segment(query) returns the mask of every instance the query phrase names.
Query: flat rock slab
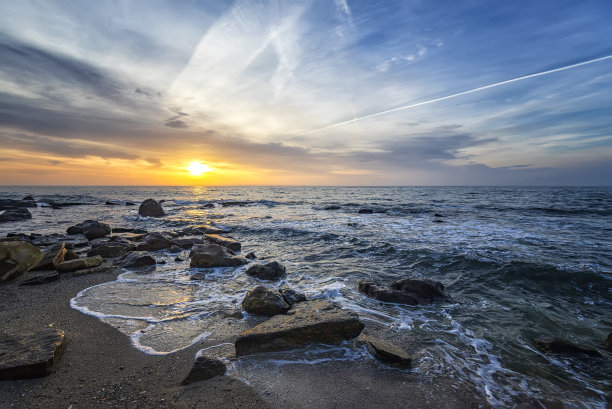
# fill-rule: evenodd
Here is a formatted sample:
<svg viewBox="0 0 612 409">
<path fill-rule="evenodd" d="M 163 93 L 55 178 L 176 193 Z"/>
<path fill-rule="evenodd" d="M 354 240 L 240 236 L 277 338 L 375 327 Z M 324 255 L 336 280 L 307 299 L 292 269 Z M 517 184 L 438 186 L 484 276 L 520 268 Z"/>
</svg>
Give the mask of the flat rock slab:
<svg viewBox="0 0 612 409">
<path fill-rule="evenodd" d="M 57 264 L 56 267 L 57 271 L 62 272 L 66 272 L 79 270 L 86 269 L 99 266 L 103 262 L 103 258 L 98 255 L 97 256 L 85 258 L 81 258 L 62 262 Z"/>
<path fill-rule="evenodd" d="M 240 334 L 235 343 L 237 356 L 260 352 L 270 352 L 291 349 L 317 343 L 330 344 L 339 344 L 343 341 L 357 337 L 365 327 L 356 313 L 343 310 L 339 307 L 327 301 L 321 300 L 314 300 L 300 303 L 293 306 L 287 315 L 278 315 Z"/>
<path fill-rule="evenodd" d="M 234 252 L 238 252 L 241 251 L 241 243 L 231 238 L 224 237 L 217 234 L 206 234 L 205 237 L 208 240 L 214 243 L 228 248 Z"/>
<path fill-rule="evenodd" d="M 411 356 L 406 351 L 399 347 L 383 340 L 367 335 L 363 334 L 359 336 L 359 341 L 363 342 L 371 349 L 378 360 L 390 366 L 401 368 L 408 368 L 411 364 Z"/>
<path fill-rule="evenodd" d="M 14 379 L 31 378 L 45 376 L 52 372 L 55 364 L 61 355 L 65 344 L 65 337 L 63 331 L 55 329 L 49 327 L 35 333 L 25 334 L 18 334 L 0 333 L 0 379 Z"/>
<path fill-rule="evenodd" d="M 221 360 L 204 356 L 198 356 L 196 359 L 190 372 L 182 382 L 183 386 L 192 383 L 209 379 L 218 376 L 224 375 L 227 369 L 225 364 Z"/>
<path fill-rule="evenodd" d="M 42 271 L 31 271 L 24 274 L 17 278 L 17 285 L 38 285 L 58 280 L 60 277 L 59 272 L 52 270 L 44 270 Z"/>
<path fill-rule="evenodd" d="M 0 282 L 13 278 L 29 270 L 38 264 L 44 255 L 38 248 L 29 243 L 22 241 L 6 241 L 0 243 Z"/>
</svg>

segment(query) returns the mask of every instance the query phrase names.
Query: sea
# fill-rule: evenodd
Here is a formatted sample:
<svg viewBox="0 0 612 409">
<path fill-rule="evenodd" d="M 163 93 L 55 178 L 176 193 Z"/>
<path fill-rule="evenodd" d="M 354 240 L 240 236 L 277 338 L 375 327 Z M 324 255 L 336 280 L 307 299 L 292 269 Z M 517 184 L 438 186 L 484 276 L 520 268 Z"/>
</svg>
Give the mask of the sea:
<svg viewBox="0 0 612 409">
<path fill-rule="evenodd" d="M 91 218 L 117 227 L 169 232 L 193 225 L 212 224 L 231 230 L 229 235 L 242 243 L 242 253 L 254 252 L 261 262 L 278 261 L 287 268 L 287 277 L 269 287 L 289 286 L 312 299 L 327 299 L 359 314 L 369 332 L 407 349 L 413 356 L 413 366 L 405 376 L 444 377 L 470 386 L 492 407 L 516 407 L 527 398 L 548 408 L 548 401 L 567 408 L 606 408 L 612 391 L 612 356 L 603 345 L 612 328 L 612 187 L 207 187 L 0 187 L 0 197 L 18 199 L 31 194 L 38 202 L 30 220 L 0 224 L 0 237 L 10 232 L 63 233 L 67 227 Z M 248 327 L 246 319 L 240 319 L 240 304 L 248 290 L 262 283 L 244 273 L 245 267 L 206 269 L 189 268 L 188 250 L 178 255 L 161 251 L 153 253 L 160 264 L 150 270 L 126 271 L 113 281 L 82 290 L 71 302 L 72 307 L 116 327 L 130 337 L 134 347 L 148 354 L 169 354 L 201 341 L 224 343 Z M 371 280 L 385 286 L 401 278 L 425 278 L 442 282 L 448 298 L 430 305 L 411 306 L 379 302 L 358 292 L 359 280 Z M 320 364 L 336 360 L 360 362 L 372 358 L 368 351 L 353 343 L 334 347 L 320 346 L 270 358 L 266 365 L 293 366 Z M 563 356 L 541 352 L 532 340 L 539 336 L 559 337 L 601 352 L 604 358 Z M 139 217 L 136 206 L 106 205 L 107 201 L 139 203 L 148 198 L 162 200 L 167 215 L 160 218 Z M 229 369 L 249 382 L 248 369 L 238 361 Z M 46 205 L 51 201 L 88 203 L 54 210 Z M 403 377 L 401 370 L 379 366 L 380 371 L 391 371 Z M 240 205 L 222 206 L 229 202 L 244 202 Z M 373 213 L 358 212 L 370 208 Z"/>
</svg>

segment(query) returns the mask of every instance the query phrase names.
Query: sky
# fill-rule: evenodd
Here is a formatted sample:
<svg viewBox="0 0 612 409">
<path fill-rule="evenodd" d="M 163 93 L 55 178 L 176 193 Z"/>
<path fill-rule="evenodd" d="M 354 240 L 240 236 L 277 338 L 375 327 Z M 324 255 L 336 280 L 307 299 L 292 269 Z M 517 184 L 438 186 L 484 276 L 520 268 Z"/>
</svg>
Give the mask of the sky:
<svg viewBox="0 0 612 409">
<path fill-rule="evenodd" d="M 0 185 L 611 185 L 612 177 L 612 0 L 516 0 L 503 2 L 491 0 L 359 0 L 298 0 L 175 1 L 151 0 L 52 1 L 0 0 Z M 196 161 L 207 171 L 197 176 L 186 169 Z"/>
</svg>

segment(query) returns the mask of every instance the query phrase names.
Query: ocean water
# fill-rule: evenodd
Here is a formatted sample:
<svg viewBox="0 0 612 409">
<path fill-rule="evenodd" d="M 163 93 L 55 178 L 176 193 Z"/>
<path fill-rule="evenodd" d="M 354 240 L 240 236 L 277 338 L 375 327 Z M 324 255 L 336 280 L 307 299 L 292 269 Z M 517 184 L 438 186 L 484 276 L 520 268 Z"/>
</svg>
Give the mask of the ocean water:
<svg viewBox="0 0 612 409">
<path fill-rule="evenodd" d="M 288 285 L 312 298 L 326 298 L 358 313 L 370 331 L 410 350 L 415 363 L 412 375 L 450 378 L 471 385 L 494 407 L 513 407 L 527 398 L 532 402 L 556 402 L 567 408 L 605 408 L 612 386 L 611 355 L 602 346 L 612 326 L 612 187 L 135 187 L 1 187 L 1 198 L 19 198 L 31 194 L 40 202 L 29 221 L 0 224 L 1 237 L 11 232 L 57 233 L 78 222 L 93 218 L 117 227 L 141 228 L 150 231 L 168 231 L 209 222 L 232 230 L 231 236 L 243 243 L 243 253 L 254 251 L 259 259 L 279 261 L 287 267 L 287 278 L 270 286 Z M 153 270 L 125 272 L 115 281 L 86 289 L 72 300 L 73 308 L 96 316 L 130 336 L 135 347 L 151 354 L 168 354 L 202 340 L 224 342 L 249 327 L 249 321 L 228 316 L 237 310 L 246 292 L 260 283 L 244 274 L 244 268 L 190 269 L 187 252 L 181 253 L 182 262 L 174 262 L 175 256 L 161 251 L 154 254 L 157 259 L 167 261 Z M 377 302 L 358 292 L 358 281 L 368 279 L 384 285 L 405 277 L 428 278 L 442 282 L 450 299 L 430 305 L 416 307 Z M 315 348 L 297 354 L 268 357 L 266 365 L 307 365 L 329 360 L 362 361 L 368 352 L 348 344 L 321 352 Z M 540 335 L 554 336 L 603 351 L 605 358 L 584 359 L 544 354 L 535 348 L 533 338 Z M 168 216 L 158 219 L 138 217 L 137 206 L 106 206 L 107 200 L 140 202 L 149 197 L 161 200 Z M 43 206 L 48 200 L 85 202 L 91 205 L 53 209 Z M 243 206 L 221 206 L 228 201 L 249 202 Z M 358 214 L 363 207 L 375 210 L 374 214 Z M 204 279 L 192 280 L 195 272 L 205 272 Z M 230 369 L 244 374 L 239 361 Z M 339 210 L 324 210 L 329 205 L 340 205 Z"/>
</svg>

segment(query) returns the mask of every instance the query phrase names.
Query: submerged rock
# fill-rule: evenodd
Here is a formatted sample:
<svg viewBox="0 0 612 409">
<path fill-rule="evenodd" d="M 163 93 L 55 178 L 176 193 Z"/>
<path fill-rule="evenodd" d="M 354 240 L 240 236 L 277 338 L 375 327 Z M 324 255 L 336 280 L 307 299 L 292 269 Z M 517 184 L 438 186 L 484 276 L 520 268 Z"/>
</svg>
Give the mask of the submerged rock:
<svg viewBox="0 0 612 409">
<path fill-rule="evenodd" d="M 89 241 L 111 234 L 111 227 L 107 224 L 92 220 L 86 220 L 86 221 L 70 227 L 67 230 L 68 235 L 83 234 Z"/>
<path fill-rule="evenodd" d="M 13 278 L 31 269 L 38 264 L 44 255 L 38 248 L 27 242 L 21 241 L 6 241 L 0 243 L 0 282 Z"/>
<path fill-rule="evenodd" d="M 24 220 L 31 219 L 32 216 L 28 209 L 24 207 L 20 208 L 6 210 L 0 214 L 0 222 L 7 222 Z"/>
<path fill-rule="evenodd" d="M 150 266 L 156 264 L 156 260 L 146 251 L 135 251 L 127 254 L 117 260 L 117 265 L 118 265 L 124 268 L 138 268 Z"/>
<path fill-rule="evenodd" d="M 249 313 L 257 315 L 272 316 L 279 314 L 284 314 L 289 310 L 290 306 L 279 292 L 269 290 L 263 286 L 258 286 L 248 292 L 242 303 L 242 307 Z"/>
<path fill-rule="evenodd" d="M 150 217 L 160 217 L 166 214 L 165 213 L 160 203 L 159 203 L 153 199 L 147 199 L 142 202 L 140 206 L 138 211 L 141 216 Z"/>
<path fill-rule="evenodd" d="M 180 236 L 191 235 L 217 234 L 225 234 L 230 233 L 230 230 L 222 228 L 208 224 L 204 225 L 191 226 L 187 227 L 176 233 Z"/>
<path fill-rule="evenodd" d="M 324 210 L 340 210 L 342 207 L 338 205 L 331 205 L 324 207 Z"/>
<path fill-rule="evenodd" d="M 220 204 L 224 207 L 233 206 L 243 206 L 251 204 L 251 202 L 243 201 L 225 201 L 227 202 L 223 202 Z"/>
<path fill-rule="evenodd" d="M 275 261 L 265 264 L 255 264 L 251 266 L 247 269 L 246 274 L 261 280 L 266 280 L 270 281 L 278 279 L 285 275 L 286 270 L 284 266 L 279 263 Z"/>
<path fill-rule="evenodd" d="M 188 375 L 182 382 L 183 386 L 192 383 L 209 379 L 218 376 L 224 375 L 227 369 L 225 364 L 220 360 L 204 356 L 198 356 L 196 359 Z"/>
<path fill-rule="evenodd" d="M 579 355 L 587 355 L 593 357 L 602 357 L 602 355 L 599 351 L 581 346 L 560 338 L 552 337 L 542 336 L 534 339 L 534 342 L 538 348 L 545 352 L 578 356 Z"/>
<path fill-rule="evenodd" d="M 359 291 L 365 294 L 369 297 L 385 302 L 399 303 L 411 305 L 426 304 L 444 297 L 443 291 L 444 287 L 441 283 L 430 280 L 403 279 L 392 283 L 389 289 L 385 289 L 378 286 L 373 282 L 369 281 L 359 281 Z"/>
<path fill-rule="evenodd" d="M 289 288 L 282 288 L 284 289 L 279 289 L 280 294 L 281 294 L 286 302 L 291 306 L 292 306 L 298 303 L 307 301 L 307 299 L 305 295 L 294 290 Z"/>
<path fill-rule="evenodd" d="M 18 334 L 0 333 L 0 379 L 18 379 L 39 377 L 47 375 L 52 372 L 55 364 L 59 359 L 64 348 L 65 342 L 64 332 L 51 328 L 45 328 L 42 330 L 32 334 Z"/>
<path fill-rule="evenodd" d="M 191 258 L 190 267 L 226 267 L 245 265 L 247 262 L 244 258 L 237 256 L 230 250 L 225 247 L 210 242 L 194 246 L 188 256 Z"/>
<path fill-rule="evenodd" d="M 367 208 L 363 208 L 358 211 L 358 214 L 373 214 L 375 210 Z"/>
<path fill-rule="evenodd" d="M 103 258 L 100 256 L 93 256 L 95 257 L 82 258 L 66 261 L 57 264 L 56 269 L 60 272 L 67 272 L 96 267 L 103 263 Z"/>
<path fill-rule="evenodd" d="M 322 300 L 315 300 L 298 303 L 290 309 L 287 315 L 277 315 L 262 323 L 240 334 L 235 342 L 236 354 L 240 356 L 252 353 L 277 351 L 291 349 L 317 343 L 332 344 L 338 344 L 346 340 L 357 337 L 365 327 L 356 313 L 343 310 L 330 302 Z"/>
<path fill-rule="evenodd" d="M 393 367 L 406 368 L 410 367 L 411 363 L 411 357 L 406 351 L 399 347 L 377 338 L 367 335 L 361 334 L 359 337 L 359 341 L 364 342 L 374 354 L 374 356 L 382 362 Z"/>
<path fill-rule="evenodd" d="M 217 234 L 206 234 L 205 237 L 208 240 L 214 243 L 228 248 L 234 252 L 239 252 L 241 249 L 241 243 L 233 239 L 221 236 Z"/>
</svg>

